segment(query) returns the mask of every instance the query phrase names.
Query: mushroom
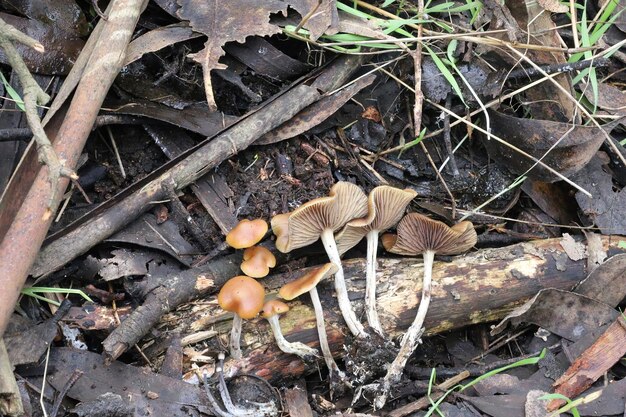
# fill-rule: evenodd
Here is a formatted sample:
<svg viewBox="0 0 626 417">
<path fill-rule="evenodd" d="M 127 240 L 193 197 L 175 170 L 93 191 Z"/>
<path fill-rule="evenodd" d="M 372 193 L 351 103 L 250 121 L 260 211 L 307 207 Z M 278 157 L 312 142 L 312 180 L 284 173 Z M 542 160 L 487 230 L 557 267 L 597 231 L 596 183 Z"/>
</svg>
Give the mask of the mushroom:
<svg viewBox="0 0 626 417">
<path fill-rule="evenodd" d="M 226 237 L 226 241 L 228 245 L 236 249 L 241 249 L 251 247 L 260 241 L 268 231 L 268 226 L 266 221 L 262 219 L 249 220 L 243 219 L 230 231 Z"/>
<path fill-rule="evenodd" d="M 463 253 L 473 247 L 477 241 L 477 236 L 472 223 L 468 221 L 464 221 L 449 227 L 442 222 L 434 220 L 417 213 L 410 213 L 401 220 L 397 229 L 397 236 L 389 235 L 384 236 L 382 240 L 386 250 L 393 253 L 404 255 L 414 256 L 421 253 L 423 257 L 423 263 L 424 273 L 421 299 L 415 319 L 402 338 L 399 353 L 390 366 L 385 377 L 379 394 L 375 400 L 374 405 L 378 410 L 384 406 L 392 383 L 399 381 L 407 361 L 419 342 L 423 324 L 429 306 L 431 294 L 432 268 L 435 254 L 451 255 Z"/>
<path fill-rule="evenodd" d="M 255 278 L 261 278 L 267 276 L 269 273 L 269 269 L 276 266 L 276 259 L 272 252 L 264 247 L 258 246 L 253 246 L 245 249 L 243 256 L 243 261 L 241 265 L 241 270 L 248 276 Z"/>
<path fill-rule="evenodd" d="M 346 287 L 343 270 L 333 233 L 345 225 L 349 221 L 366 215 L 368 211 L 367 206 L 367 197 L 359 187 L 353 184 L 345 182 L 337 182 L 331 189 L 328 197 L 323 197 L 312 200 L 304 204 L 292 212 L 275 216 L 271 222 L 273 232 L 277 236 L 276 245 L 277 249 L 284 253 L 309 245 L 321 238 L 325 249 L 331 262 L 335 264 L 338 268 L 335 274 L 335 286 L 340 310 L 352 334 L 358 337 L 367 337 L 364 327 L 358 320 L 351 306 Z"/>
<path fill-rule="evenodd" d="M 401 218 L 408 204 L 418 194 L 412 189 L 401 189 L 389 186 L 380 186 L 373 189 L 368 196 L 369 215 L 365 218 L 352 220 L 335 237 L 340 255 L 344 253 L 353 247 L 366 235 L 367 241 L 366 282 L 365 302 L 367 319 L 369 324 L 379 335 L 384 336 L 376 308 L 376 271 L 377 263 L 376 259 L 379 233 L 395 225 Z"/>
<path fill-rule="evenodd" d="M 279 315 L 289 311 L 289 306 L 280 300 L 275 299 L 267 301 L 263 307 L 261 315 L 263 317 L 269 322 L 278 346 L 283 352 L 297 355 L 306 360 L 310 358 L 318 355 L 318 351 L 300 342 L 289 342 L 283 336 L 279 322 Z"/>
<path fill-rule="evenodd" d="M 240 339 L 242 327 L 242 319 L 252 319 L 262 310 L 265 294 L 264 287 L 254 279 L 247 276 L 236 276 L 225 283 L 219 292 L 217 300 L 221 308 L 234 313 L 233 324 L 230 340 L 230 355 L 235 359 L 241 359 Z"/>
<path fill-rule="evenodd" d="M 328 343 L 322 306 L 315 286 L 323 279 L 337 272 L 337 266 L 333 263 L 327 263 L 321 267 L 311 271 L 299 278 L 284 285 L 279 291 L 279 295 L 286 300 L 291 300 L 307 292 L 309 293 L 314 308 L 320 346 L 326 364 L 329 370 L 329 375 L 332 382 L 335 376 L 348 385 L 347 379 L 344 373 L 340 370 L 333 357 Z"/>
</svg>

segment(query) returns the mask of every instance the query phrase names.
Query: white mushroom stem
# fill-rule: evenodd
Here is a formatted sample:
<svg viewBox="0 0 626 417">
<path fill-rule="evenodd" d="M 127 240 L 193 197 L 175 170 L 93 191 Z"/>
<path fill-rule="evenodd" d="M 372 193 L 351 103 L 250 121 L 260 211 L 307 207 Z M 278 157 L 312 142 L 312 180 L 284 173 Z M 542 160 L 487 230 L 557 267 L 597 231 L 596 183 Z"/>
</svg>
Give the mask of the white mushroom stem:
<svg viewBox="0 0 626 417">
<path fill-rule="evenodd" d="M 335 289 L 337 296 L 339 308 L 348 327 L 352 334 L 357 337 L 362 338 L 368 337 L 364 327 L 357 318 L 351 305 L 346 287 L 342 265 L 332 229 L 325 229 L 321 234 L 321 239 L 330 261 L 336 265 L 338 269 L 334 277 Z"/>
<path fill-rule="evenodd" d="M 341 380 L 345 380 L 346 378 L 345 374 L 340 370 L 334 359 L 328 343 L 324 319 L 322 305 L 315 287 L 309 291 L 309 292 L 315 312 L 318 334 L 320 345 L 326 365 L 329 368 L 330 380 L 335 373 Z"/>
<path fill-rule="evenodd" d="M 420 342 L 420 337 L 423 332 L 423 325 L 428 309 L 431 297 L 432 268 L 434 259 L 435 252 L 431 250 L 426 250 L 423 254 L 423 266 L 424 270 L 422 292 L 421 299 L 416 316 L 413 322 L 402 338 L 399 352 L 397 356 L 389 367 L 380 389 L 381 393 L 375 398 L 374 405 L 376 409 L 380 409 L 384 406 L 392 384 L 398 382 L 402 375 L 406 364 L 409 358 L 417 346 Z"/>
<path fill-rule="evenodd" d="M 365 296 L 366 314 L 368 322 L 371 328 L 377 332 L 380 336 L 384 336 L 382 328 L 376 308 L 376 279 L 377 257 L 378 236 L 379 234 L 378 230 L 371 230 L 366 234 L 367 244 L 366 275 L 366 289 Z"/>
<path fill-rule="evenodd" d="M 282 333 L 279 322 L 279 317 L 277 314 L 266 319 L 269 323 L 273 332 L 277 345 L 283 352 L 297 355 L 302 358 L 307 358 L 318 356 L 318 351 L 300 342 L 290 342 L 285 339 Z"/>
<path fill-rule="evenodd" d="M 236 312 L 233 317 L 233 321 L 232 328 L 230 338 L 230 354 L 233 359 L 238 360 L 242 358 L 242 352 L 240 346 L 240 340 L 242 329 L 242 324 L 243 320 Z"/>
</svg>

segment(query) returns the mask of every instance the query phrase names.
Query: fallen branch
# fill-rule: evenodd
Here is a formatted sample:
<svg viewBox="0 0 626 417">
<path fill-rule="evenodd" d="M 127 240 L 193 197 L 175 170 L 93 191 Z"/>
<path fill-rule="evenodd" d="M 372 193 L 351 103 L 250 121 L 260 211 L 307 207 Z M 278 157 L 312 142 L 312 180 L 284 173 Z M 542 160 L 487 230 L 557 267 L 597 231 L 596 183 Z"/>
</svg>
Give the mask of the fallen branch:
<svg viewBox="0 0 626 417">
<path fill-rule="evenodd" d="M 48 138 L 54 138 L 54 150 L 57 155 L 62 155 L 67 167 L 74 167 L 89 135 L 103 100 L 120 69 L 124 59 L 124 53 L 142 9 L 145 0 L 117 0 L 111 3 L 109 17 L 89 58 L 89 62 L 62 122 L 57 119 L 53 134 L 46 131 Z M 28 273 L 48 230 L 52 219 L 46 216 L 50 211 L 54 212 L 68 183 L 67 178 L 62 178 L 53 188 L 49 181 L 48 168 L 39 168 L 33 183 L 19 183 L 25 179 L 16 174 L 10 183 L 18 183 L 20 187 L 28 190 L 28 195 L 14 199 L 5 192 L 2 203 L 3 209 L 0 213 L 0 286 L 5 290 L 0 293 L 0 336 L 3 334 Z M 8 206 L 9 211 L 3 210 Z"/>
<path fill-rule="evenodd" d="M 432 301 L 425 323 L 430 335 L 474 324 L 498 320 L 544 288 L 570 289 L 587 276 L 586 260 L 573 261 L 565 255 L 558 238 L 513 245 L 497 249 L 486 249 L 464 256 L 455 258 L 450 262 L 434 262 Z M 421 260 L 410 258 L 380 259 L 378 270 L 378 305 L 384 332 L 392 337 L 400 336 L 413 320 L 420 295 L 422 270 Z M 242 338 L 243 360 L 236 364 L 230 363 L 231 371 L 249 372 L 271 380 L 294 377 L 317 370 L 315 364 L 304 364 L 298 357 L 282 353 L 275 345 L 270 328 L 263 319 L 244 321 Z M 192 308 L 166 315 L 160 324 L 170 331 L 180 331 L 182 335 L 201 330 L 216 330 L 219 338 L 213 340 L 215 351 L 223 350 L 219 340 L 227 337 L 231 324 L 231 316 L 223 312 L 213 297 Z M 284 335 L 290 341 L 298 341 L 318 349 L 314 311 L 308 298 L 290 303 L 291 310 L 279 319 Z M 349 333 L 342 320 L 330 282 L 319 284 L 319 294 L 325 309 L 329 344 L 336 357 L 345 355 L 344 344 L 350 349 L 350 341 L 344 336 Z M 363 309 L 365 259 L 355 259 L 343 262 L 351 298 L 360 317 L 364 318 Z M 272 276 L 263 281 L 268 291 L 275 291 L 285 283 L 301 275 L 304 271 Z M 617 246 L 619 238 L 603 236 L 603 245 L 610 255 L 625 251 Z"/>
<path fill-rule="evenodd" d="M 300 84 L 292 88 L 239 122 L 234 124 L 214 138 L 210 138 L 196 147 L 182 154 L 148 177 L 125 190 L 114 199 L 106 202 L 65 230 L 58 236 L 53 236 L 51 242 L 41 250 L 31 272 L 35 277 L 54 271 L 119 230 L 152 206 L 153 202 L 165 196 L 163 182 L 173 182 L 178 189 L 184 188 L 227 159 L 250 146 L 255 140 L 288 120 L 302 109 L 319 99 L 322 95 L 319 91 L 327 91 L 340 85 L 357 69 L 354 65 L 360 59 L 349 56 L 339 58 L 319 73 L 311 86 Z"/>
</svg>

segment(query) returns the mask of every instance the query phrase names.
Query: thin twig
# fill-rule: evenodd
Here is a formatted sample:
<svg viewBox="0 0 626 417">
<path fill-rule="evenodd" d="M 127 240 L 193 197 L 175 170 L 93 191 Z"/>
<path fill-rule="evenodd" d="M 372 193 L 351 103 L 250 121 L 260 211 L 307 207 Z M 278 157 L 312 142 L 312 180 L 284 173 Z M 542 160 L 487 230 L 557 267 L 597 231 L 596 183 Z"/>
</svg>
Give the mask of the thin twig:
<svg viewBox="0 0 626 417">
<path fill-rule="evenodd" d="M 421 64 L 422 60 L 422 42 L 421 38 L 423 30 L 423 25 L 420 23 L 417 28 L 417 36 L 418 40 L 415 49 L 412 53 L 414 64 L 414 86 L 415 84 L 414 93 L 415 98 L 414 111 L 414 134 L 416 138 L 421 130 L 422 112 L 424 95 L 421 88 L 422 74 L 422 68 Z M 418 0 L 418 20 L 423 17 L 424 9 L 424 0 Z"/>
<path fill-rule="evenodd" d="M 420 144 L 427 158 L 438 178 L 442 184 L 449 197 L 450 197 L 452 210 L 451 215 L 454 220 L 456 217 L 456 204 L 455 199 L 448 186 L 445 180 L 439 171 L 436 165 L 432 159 L 429 152 L 423 142 L 424 141 L 420 141 Z"/>
<path fill-rule="evenodd" d="M 63 400 L 68 392 L 77 381 L 81 378 L 84 373 L 81 369 L 76 369 L 69 378 L 59 392 L 54 401 L 53 406 L 50 413 L 50 417 L 56 417 L 61 406 Z"/>
<path fill-rule="evenodd" d="M 454 153 L 451 142 L 450 116 L 448 113 L 444 113 L 444 130 L 443 137 L 446 150 L 448 154 L 450 169 L 451 174 L 455 177 L 459 175 L 459 172 L 454 155 Z M 447 109 L 451 109 L 452 94 L 447 94 L 445 105 Z"/>
<path fill-rule="evenodd" d="M 57 194 L 58 183 L 61 177 L 67 177 L 74 180 L 78 179 L 77 174 L 72 170 L 64 166 L 63 161 L 59 160 L 44 130 L 37 110 L 37 106 L 45 104 L 50 100 L 50 96 L 44 92 L 34 79 L 13 43 L 15 41 L 22 43 L 40 52 L 44 51 L 43 46 L 37 41 L 23 34 L 0 18 L 0 47 L 4 50 L 6 57 L 16 74 L 23 89 L 23 99 L 26 119 L 36 141 L 38 154 L 40 161 L 48 166 L 48 178 L 52 192 L 48 202 L 48 208 L 44 216 L 44 220 L 50 217 L 52 213 L 52 208 Z"/>
<path fill-rule="evenodd" d="M 302 19 L 295 29 L 294 32 L 298 33 L 300 30 L 306 23 L 314 14 L 318 9 L 322 3 L 322 0 L 318 0 L 317 5 L 314 6 Z"/>
<path fill-rule="evenodd" d="M 107 126 L 106 129 L 110 139 L 114 152 L 117 161 L 119 166 L 122 177 L 122 178 L 126 179 L 126 174 L 123 163 L 121 159 L 120 154 L 117 147 L 116 142 L 111 129 L 110 126 Z"/>
</svg>

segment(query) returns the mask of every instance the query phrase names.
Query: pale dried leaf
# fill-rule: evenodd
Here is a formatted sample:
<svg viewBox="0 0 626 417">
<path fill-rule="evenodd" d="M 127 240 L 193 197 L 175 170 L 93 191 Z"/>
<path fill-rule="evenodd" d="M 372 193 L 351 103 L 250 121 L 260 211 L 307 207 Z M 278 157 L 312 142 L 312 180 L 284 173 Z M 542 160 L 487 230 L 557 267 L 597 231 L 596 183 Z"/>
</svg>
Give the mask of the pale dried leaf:
<svg viewBox="0 0 626 417">
<path fill-rule="evenodd" d="M 587 251 L 585 246 L 583 243 L 575 241 L 573 237 L 567 233 L 564 233 L 562 239 L 560 243 L 563 248 L 565 252 L 571 260 L 577 261 L 583 259 L 587 257 Z"/>
<path fill-rule="evenodd" d="M 567 5 L 561 3 L 557 0 L 537 0 L 537 3 L 546 10 L 550 12 L 557 13 L 566 13 L 569 9 Z"/>
</svg>

